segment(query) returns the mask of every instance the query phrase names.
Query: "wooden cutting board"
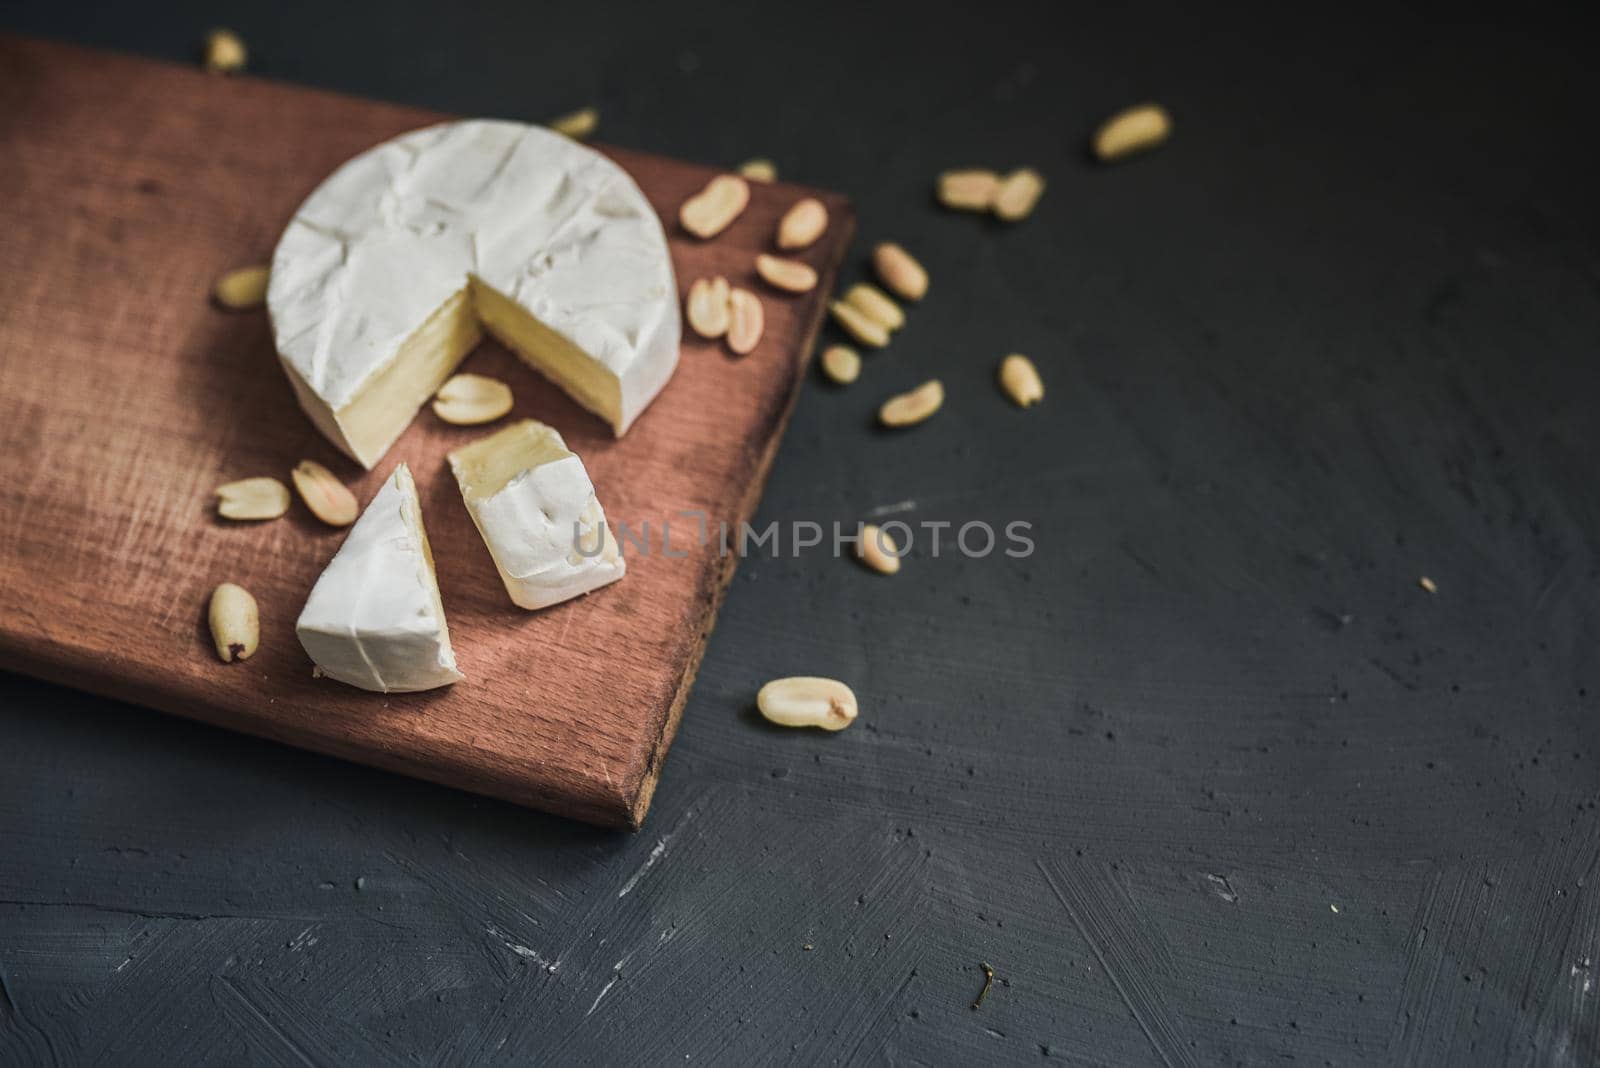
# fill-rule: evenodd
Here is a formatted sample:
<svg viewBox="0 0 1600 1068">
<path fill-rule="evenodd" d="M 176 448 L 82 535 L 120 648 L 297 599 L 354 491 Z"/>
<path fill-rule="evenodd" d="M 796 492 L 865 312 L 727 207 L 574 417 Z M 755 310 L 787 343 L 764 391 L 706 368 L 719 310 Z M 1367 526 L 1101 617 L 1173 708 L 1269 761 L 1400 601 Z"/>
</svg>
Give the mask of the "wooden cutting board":
<svg viewBox="0 0 1600 1068">
<path fill-rule="evenodd" d="M 848 201 L 835 194 L 758 182 L 746 213 L 714 242 L 696 242 L 675 225 L 676 210 L 715 170 L 621 149 L 601 148 L 632 174 L 666 222 L 681 294 L 695 277 L 720 273 L 762 295 L 767 332 L 755 353 L 741 360 L 688 335 L 674 380 L 623 440 L 500 347 L 487 341 L 463 366 L 510 382 L 518 399 L 513 415 L 551 422 L 586 461 L 609 518 L 637 532 L 649 524 L 651 552 L 629 551 L 627 578 L 592 595 L 534 614 L 511 605 L 444 462 L 445 452 L 485 431 L 444 426 L 425 410 L 373 473 L 364 473 L 321 438 L 298 408 L 275 357 L 265 312 L 226 313 L 207 300 L 214 278 L 230 267 L 265 262 L 295 206 L 338 163 L 381 140 L 445 117 L 434 113 L 0 35 L 0 547 L 0 667 L 586 821 L 635 828 L 642 823 L 734 561 L 698 541 L 694 513 L 732 524 L 750 518 L 792 406 L 854 217 Z M 279 521 L 240 525 L 214 519 L 213 487 L 249 475 L 287 476 L 302 457 L 329 464 L 366 502 L 399 460 L 409 462 L 418 482 L 458 662 L 468 681 L 414 696 L 370 694 L 314 677 L 293 628 L 307 593 L 345 535 L 321 526 L 298 503 Z M 784 210 L 805 193 L 822 198 L 833 220 L 825 237 L 802 256 L 822 273 L 821 286 L 800 298 L 761 288 L 751 268 Z M 222 580 L 245 585 L 261 605 L 262 647 L 249 662 L 224 666 L 211 650 L 204 615 L 210 590 Z M 673 521 L 673 558 L 659 551 L 662 521 Z"/>
</svg>

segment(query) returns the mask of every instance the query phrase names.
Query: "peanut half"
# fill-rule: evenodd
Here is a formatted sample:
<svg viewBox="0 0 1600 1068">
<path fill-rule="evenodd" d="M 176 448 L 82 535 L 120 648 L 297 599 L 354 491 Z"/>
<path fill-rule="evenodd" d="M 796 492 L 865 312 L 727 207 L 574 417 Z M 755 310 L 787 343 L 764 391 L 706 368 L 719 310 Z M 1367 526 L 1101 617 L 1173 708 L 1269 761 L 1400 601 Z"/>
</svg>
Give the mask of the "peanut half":
<svg viewBox="0 0 1600 1068">
<path fill-rule="evenodd" d="M 755 263 L 757 273 L 762 279 L 775 288 L 793 293 L 804 293 L 814 289 L 818 281 L 818 275 L 815 269 L 801 261 L 764 254 L 758 254 Z"/>
<path fill-rule="evenodd" d="M 763 158 L 758 158 L 745 161 L 738 169 L 739 174 L 750 180 L 770 183 L 777 180 L 778 174 L 776 166 L 771 160 Z"/>
<path fill-rule="evenodd" d="M 764 717 L 772 723 L 790 727 L 817 727 L 835 732 L 849 726 L 858 716 L 858 707 L 855 695 L 844 683 L 827 678 L 798 676 L 773 680 L 762 687 L 757 696 L 757 706 Z"/>
<path fill-rule="evenodd" d="M 811 246 L 825 231 L 828 224 L 828 214 L 824 205 L 817 199 L 808 197 L 795 203 L 780 220 L 776 239 L 778 248 L 784 250 L 796 250 Z"/>
<path fill-rule="evenodd" d="M 286 486 L 275 478 L 263 476 L 239 480 L 219 486 L 215 491 L 218 513 L 222 518 L 239 521 L 274 520 L 286 513 L 290 503 L 290 495 Z"/>
<path fill-rule="evenodd" d="M 897 573 L 901 566 L 901 554 L 898 546 L 889 534 L 876 525 L 866 524 L 860 528 L 860 539 L 857 545 L 857 558 L 868 567 L 881 574 L 892 575 Z"/>
<path fill-rule="evenodd" d="M 324 466 L 313 461 L 303 460 L 292 471 L 292 481 L 309 510 L 321 521 L 331 526 L 340 527 L 347 526 L 355 520 L 359 511 L 356 499 L 349 489 Z"/>
<path fill-rule="evenodd" d="M 1011 173 L 1005 178 L 996 194 L 993 206 L 994 215 L 1005 221 L 1018 221 L 1028 216 L 1033 211 L 1045 188 L 1044 178 L 1033 168 L 1021 168 Z"/>
<path fill-rule="evenodd" d="M 854 305 L 843 301 L 837 300 L 830 303 L 829 310 L 836 323 L 859 344 L 881 349 L 889 343 L 888 331 L 881 323 L 867 315 Z"/>
<path fill-rule="evenodd" d="M 926 294 L 929 283 L 928 274 L 921 264 L 899 245 L 885 242 L 876 246 L 872 255 L 873 266 L 879 278 L 889 290 L 901 298 L 912 301 L 920 300 Z"/>
<path fill-rule="evenodd" d="M 597 109 L 593 107 L 585 107 L 549 121 L 549 128 L 571 139 L 580 141 L 591 137 L 597 129 L 600 117 Z"/>
<path fill-rule="evenodd" d="M 247 50 L 241 38 L 232 31 L 224 28 L 210 30 L 205 40 L 203 61 L 205 69 L 214 73 L 233 73 L 243 70 L 247 61 Z"/>
<path fill-rule="evenodd" d="M 470 373 L 459 373 L 447 380 L 435 395 L 432 405 L 435 415 L 446 423 L 465 426 L 478 425 L 494 421 L 506 415 L 513 407 L 514 399 L 510 387 L 498 379 Z"/>
<path fill-rule="evenodd" d="M 1147 103 L 1122 110 L 1109 118 L 1098 129 L 1093 140 L 1093 150 L 1098 159 L 1105 162 L 1115 161 L 1140 152 L 1155 148 L 1167 140 L 1171 133 L 1172 121 L 1167 111 L 1158 104 Z"/>
<path fill-rule="evenodd" d="M 679 220 L 685 230 L 702 239 L 710 239 L 723 231 L 745 210 L 750 198 L 749 186 L 745 179 L 736 175 L 722 174 L 712 179 L 703 190 L 686 200 L 680 209 Z"/>
<path fill-rule="evenodd" d="M 692 283 L 687 298 L 686 317 L 692 329 L 703 338 L 713 341 L 727 333 L 730 321 L 730 304 L 731 288 L 726 276 L 717 276 L 711 279 L 701 278 Z"/>
<path fill-rule="evenodd" d="M 905 325 L 905 314 L 895 302 L 880 290 L 868 283 L 857 283 L 848 290 L 844 299 L 846 303 L 853 306 L 891 332 L 899 329 Z"/>
<path fill-rule="evenodd" d="M 248 310 L 258 307 L 264 303 L 270 279 L 270 269 L 266 266 L 252 266 L 229 271 L 219 278 L 213 287 L 213 297 L 217 304 L 229 310 Z"/>
<path fill-rule="evenodd" d="M 821 355 L 821 364 L 824 372 L 831 381 L 841 385 L 850 384 L 858 379 L 861 368 L 861 357 L 855 350 L 843 345 L 833 345 L 825 349 Z"/>
<path fill-rule="evenodd" d="M 741 356 L 749 354 L 757 347 L 764 330 L 764 313 L 762 304 L 755 294 L 740 288 L 734 288 L 731 292 L 729 301 L 730 317 L 727 339 L 730 350 Z"/>
<path fill-rule="evenodd" d="M 1025 355 L 1011 354 L 1004 358 L 999 367 L 999 379 L 1004 392 L 1020 407 L 1026 408 L 1040 401 L 1045 393 L 1041 379 L 1035 366 Z"/>
<path fill-rule="evenodd" d="M 940 380 L 933 379 L 908 392 L 891 397 L 879 409 L 879 419 L 883 425 L 891 427 L 906 427 L 918 424 L 926 420 L 939 410 L 944 400 L 944 388 Z"/>
<path fill-rule="evenodd" d="M 222 661 L 229 663 L 248 659 L 257 650 L 259 643 L 259 615 L 257 601 L 248 591 L 233 583 L 222 583 L 215 588 L 209 602 L 208 621 L 216 651 Z"/>
<path fill-rule="evenodd" d="M 937 198 L 943 206 L 955 210 L 988 212 L 993 204 L 1001 183 L 1000 176 L 992 170 L 980 169 L 963 169 L 943 172 L 937 179 Z"/>
</svg>

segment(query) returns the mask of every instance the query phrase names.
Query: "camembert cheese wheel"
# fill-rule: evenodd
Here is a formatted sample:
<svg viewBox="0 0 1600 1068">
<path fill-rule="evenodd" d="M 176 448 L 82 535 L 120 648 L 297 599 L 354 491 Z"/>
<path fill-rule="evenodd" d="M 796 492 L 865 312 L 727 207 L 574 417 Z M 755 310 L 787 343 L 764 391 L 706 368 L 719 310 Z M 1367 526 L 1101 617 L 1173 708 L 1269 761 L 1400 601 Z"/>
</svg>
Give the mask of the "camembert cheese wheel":
<svg viewBox="0 0 1600 1068">
<path fill-rule="evenodd" d="M 507 121 L 471 120 L 438 125 L 402 135 L 348 161 L 321 184 L 298 209 L 275 250 L 267 299 L 278 353 L 300 403 L 320 431 L 359 463 L 371 469 L 487 330 L 622 435 L 664 386 L 677 366 L 680 327 L 676 286 L 661 221 L 628 173 L 602 154 L 546 129 Z"/>
</svg>

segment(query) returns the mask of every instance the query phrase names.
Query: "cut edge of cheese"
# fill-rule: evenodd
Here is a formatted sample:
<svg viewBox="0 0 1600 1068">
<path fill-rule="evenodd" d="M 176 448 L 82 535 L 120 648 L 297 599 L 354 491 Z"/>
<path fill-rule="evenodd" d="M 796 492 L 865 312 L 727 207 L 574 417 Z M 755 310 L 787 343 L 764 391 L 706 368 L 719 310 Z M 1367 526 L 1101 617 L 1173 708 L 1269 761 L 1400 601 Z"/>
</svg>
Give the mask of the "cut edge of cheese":
<svg viewBox="0 0 1600 1068">
<path fill-rule="evenodd" d="M 621 382 L 565 337 L 528 314 L 511 300 L 474 277 L 470 286 L 478 320 L 484 329 L 534 369 L 553 381 L 580 405 L 608 422 L 617 437 L 624 434 L 631 420 L 624 420 Z"/>
<path fill-rule="evenodd" d="M 449 460 L 468 510 L 485 543 L 513 603 L 527 609 L 541 609 L 590 592 L 624 577 L 626 566 L 583 463 L 553 428 L 531 419 L 516 423 L 450 453 Z"/>
<path fill-rule="evenodd" d="M 415 692 L 452 684 L 465 677 L 457 669 L 419 500 L 409 468 L 402 462 L 378 491 L 312 589 L 295 627 L 302 646 L 323 675 L 362 689 L 380 692 Z"/>
<path fill-rule="evenodd" d="M 481 341 L 482 331 L 472 311 L 469 289 L 464 288 L 439 307 L 406 341 L 393 359 L 369 378 L 366 388 L 342 408 L 335 410 L 323 402 L 291 363 L 281 360 L 299 402 L 318 430 L 346 454 L 370 471 L 405 431 L 421 408 Z"/>
</svg>

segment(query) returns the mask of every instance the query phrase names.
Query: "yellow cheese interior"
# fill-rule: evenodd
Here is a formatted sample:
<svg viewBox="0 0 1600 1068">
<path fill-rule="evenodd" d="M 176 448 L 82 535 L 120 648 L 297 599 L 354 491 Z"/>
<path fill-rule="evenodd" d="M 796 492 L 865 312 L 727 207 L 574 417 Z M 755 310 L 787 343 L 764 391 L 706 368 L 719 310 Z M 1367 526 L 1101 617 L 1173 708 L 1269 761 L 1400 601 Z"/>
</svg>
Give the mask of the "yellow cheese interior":
<svg viewBox="0 0 1600 1068">
<path fill-rule="evenodd" d="M 387 451 L 422 406 L 478 344 L 484 328 L 536 370 L 552 380 L 579 403 L 617 428 L 621 411 L 620 383 L 617 378 L 566 338 L 543 324 L 506 297 L 472 278 L 468 286 L 447 300 L 406 340 L 394 358 L 372 376 L 354 398 L 333 416 L 351 454 L 369 469 Z"/>
<path fill-rule="evenodd" d="M 483 327 L 535 369 L 552 380 L 584 407 L 606 419 L 614 428 L 619 425 L 621 410 L 620 383 L 614 375 L 560 334 L 546 326 L 503 295 L 474 279 L 471 284 L 477 315 Z"/>
<path fill-rule="evenodd" d="M 469 291 L 464 288 L 443 304 L 408 338 L 394 358 L 370 378 L 362 389 L 335 417 L 355 458 L 370 469 L 401 434 L 420 408 L 437 390 L 481 339 L 481 332 L 468 302 Z"/>
<path fill-rule="evenodd" d="M 480 500 L 495 495 L 520 473 L 572 455 L 559 441 L 558 435 L 548 426 L 533 420 L 524 420 L 453 452 L 450 457 L 464 496 L 467 500 Z"/>
</svg>

